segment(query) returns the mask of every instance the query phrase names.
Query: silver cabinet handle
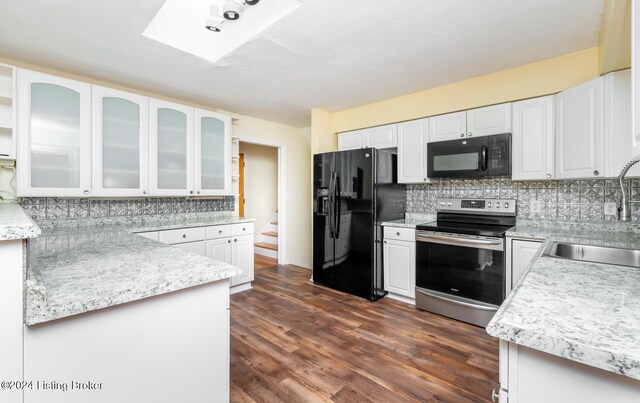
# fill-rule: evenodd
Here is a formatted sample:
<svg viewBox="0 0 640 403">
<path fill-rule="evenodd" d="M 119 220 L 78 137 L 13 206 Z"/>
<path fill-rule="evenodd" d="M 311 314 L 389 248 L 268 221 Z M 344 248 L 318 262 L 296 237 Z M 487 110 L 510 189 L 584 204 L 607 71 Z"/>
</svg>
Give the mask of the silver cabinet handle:
<svg viewBox="0 0 640 403">
<path fill-rule="evenodd" d="M 594 176 L 598 176 L 599 175 L 599 171 L 598 170 L 594 170 L 593 173 Z"/>
<path fill-rule="evenodd" d="M 200 191 L 197 191 L 197 194 L 200 194 Z"/>
<path fill-rule="evenodd" d="M 462 133 L 460 135 L 461 138 L 465 137 L 465 135 L 466 134 Z"/>
<path fill-rule="evenodd" d="M 223 231 L 221 230 L 219 230 L 219 234 L 222 234 Z"/>
<path fill-rule="evenodd" d="M 89 195 L 89 190 L 84 190 L 83 193 L 85 195 Z"/>
<path fill-rule="evenodd" d="M 187 235 L 185 234 L 182 235 L 183 238 L 187 238 Z"/>
<path fill-rule="evenodd" d="M 231 240 L 228 240 L 228 243 L 231 243 Z"/>
<path fill-rule="evenodd" d="M 191 191 L 190 190 L 190 194 L 193 194 L 195 192 Z"/>
<path fill-rule="evenodd" d="M 143 195 L 146 195 L 147 193 L 146 189 L 145 191 L 144 189 L 142 192 Z"/>
<path fill-rule="evenodd" d="M 400 232 L 397 232 L 396 235 L 399 236 L 400 236 Z"/>
<path fill-rule="evenodd" d="M 387 244 L 387 241 L 385 239 L 384 244 Z"/>
<path fill-rule="evenodd" d="M 423 177 L 423 181 L 426 182 L 427 180 L 426 176 L 424 179 Z"/>
<path fill-rule="evenodd" d="M 547 175 L 546 173 L 546 178 L 550 178 L 549 179 L 553 176 L 552 175 L 548 173 Z"/>
<path fill-rule="evenodd" d="M 472 136 L 472 132 L 469 132 L 468 135 L 468 137 L 471 137 Z"/>
<path fill-rule="evenodd" d="M 242 230 L 245 231 L 246 231 L 246 228 L 244 226 Z"/>
<path fill-rule="evenodd" d="M 237 239 L 234 239 L 234 242 L 237 242 Z"/>
</svg>

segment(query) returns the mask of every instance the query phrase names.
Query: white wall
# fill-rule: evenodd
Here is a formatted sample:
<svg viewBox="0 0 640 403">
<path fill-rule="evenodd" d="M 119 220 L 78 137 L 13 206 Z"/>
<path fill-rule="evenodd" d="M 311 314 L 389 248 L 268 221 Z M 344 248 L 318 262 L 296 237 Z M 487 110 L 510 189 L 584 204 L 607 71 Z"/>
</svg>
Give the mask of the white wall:
<svg viewBox="0 0 640 403">
<path fill-rule="evenodd" d="M 244 216 L 248 218 L 255 218 L 256 222 L 255 227 L 256 239 L 259 239 L 260 233 L 268 223 L 278 208 L 278 152 L 277 148 L 240 142 L 240 153 L 244 155 L 245 168 L 244 169 L 244 179 L 245 205 Z"/>
</svg>

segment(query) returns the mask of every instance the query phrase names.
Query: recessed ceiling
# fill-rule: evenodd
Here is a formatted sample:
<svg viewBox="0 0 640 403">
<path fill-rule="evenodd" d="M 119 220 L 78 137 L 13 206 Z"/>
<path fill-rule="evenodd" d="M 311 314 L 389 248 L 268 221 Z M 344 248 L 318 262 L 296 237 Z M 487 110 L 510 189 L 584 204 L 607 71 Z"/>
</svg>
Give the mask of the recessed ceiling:
<svg viewBox="0 0 640 403">
<path fill-rule="evenodd" d="M 204 104 L 209 106 L 301 127 L 310 125 L 310 109 L 318 107 L 336 111 L 596 46 L 603 0 L 302 0 L 303 5 L 234 50 L 215 64 L 145 37 L 142 33 L 164 4 L 164 0 L 109 0 L 95 1 L 73 0 L 23 0 L 0 2 L 0 56 L 7 57 Z"/>
</svg>

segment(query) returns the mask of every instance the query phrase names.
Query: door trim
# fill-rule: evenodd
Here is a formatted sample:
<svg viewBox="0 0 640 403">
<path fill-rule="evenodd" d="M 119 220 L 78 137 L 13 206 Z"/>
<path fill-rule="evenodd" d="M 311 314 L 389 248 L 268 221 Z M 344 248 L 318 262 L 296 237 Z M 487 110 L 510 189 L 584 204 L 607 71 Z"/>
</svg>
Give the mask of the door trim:
<svg viewBox="0 0 640 403">
<path fill-rule="evenodd" d="M 278 152 L 278 264 L 283 265 L 289 264 L 287 257 L 287 212 L 288 214 L 286 199 L 287 192 L 286 189 L 287 179 L 286 160 L 286 144 L 281 142 L 272 141 L 259 138 L 237 136 L 238 143 L 244 143 L 272 147 L 277 148 Z"/>
</svg>

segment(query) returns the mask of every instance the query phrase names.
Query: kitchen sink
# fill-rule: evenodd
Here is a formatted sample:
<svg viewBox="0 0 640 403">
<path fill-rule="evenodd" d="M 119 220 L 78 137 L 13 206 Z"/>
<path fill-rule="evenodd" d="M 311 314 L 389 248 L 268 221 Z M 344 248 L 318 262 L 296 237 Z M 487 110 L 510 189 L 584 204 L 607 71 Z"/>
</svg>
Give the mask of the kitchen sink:
<svg viewBox="0 0 640 403">
<path fill-rule="evenodd" d="M 598 246 L 556 242 L 552 242 L 544 251 L 543 256 L 548 256 L 558 258 L 607 264 L 637 267 L 640 268 L 640 250 Z"/>
</svg>

